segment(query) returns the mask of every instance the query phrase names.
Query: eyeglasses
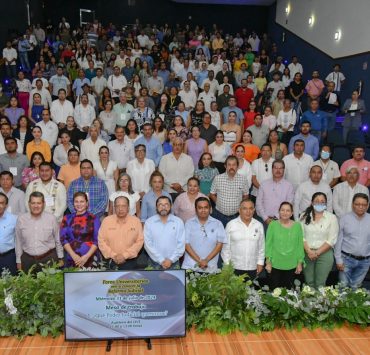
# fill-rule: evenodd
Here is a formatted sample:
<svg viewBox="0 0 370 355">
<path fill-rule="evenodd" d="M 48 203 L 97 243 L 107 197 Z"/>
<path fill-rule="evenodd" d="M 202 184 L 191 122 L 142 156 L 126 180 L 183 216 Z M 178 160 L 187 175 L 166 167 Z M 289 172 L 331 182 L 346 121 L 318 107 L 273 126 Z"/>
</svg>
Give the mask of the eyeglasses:
<svg viewBox="0 0 370 355">
<path fill-rule="evenodd" d="M 265 171 L 268 172 L 268 164 L 265 164 Z"/>
<path fill-rule="evenodd" d="M 205 227 L 206 226 L 202 225 L 200 227 L 202 234 L 203 232 L 203 237 L 207 238 L 207 233 L 205 229 Z"/>
</svg>

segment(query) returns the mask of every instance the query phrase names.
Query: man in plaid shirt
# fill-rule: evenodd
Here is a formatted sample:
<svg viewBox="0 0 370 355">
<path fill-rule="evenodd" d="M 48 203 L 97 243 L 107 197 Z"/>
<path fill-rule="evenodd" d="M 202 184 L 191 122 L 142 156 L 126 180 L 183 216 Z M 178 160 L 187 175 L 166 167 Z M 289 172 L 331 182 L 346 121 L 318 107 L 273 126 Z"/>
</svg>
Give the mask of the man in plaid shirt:
<svg viewBox="0 0 370 355">
<path fill-rule="evenodd" d="M 74 213 L 73 197 L 76 192 L 83 192 L 87 194 L 89 203 L 88 210 L 91 213 L 100 218 L 105 213 L 108 201 L 108 191 L 105 182 L 93 175 L 93 165 L 91 161 L 87 159 L 81 161 L 80 167 L 81 177 L 73 181 L 70 185 L 68 189 L 67 196 L 67 202 L 68 208 L 71 213 Z"/>
</svg>

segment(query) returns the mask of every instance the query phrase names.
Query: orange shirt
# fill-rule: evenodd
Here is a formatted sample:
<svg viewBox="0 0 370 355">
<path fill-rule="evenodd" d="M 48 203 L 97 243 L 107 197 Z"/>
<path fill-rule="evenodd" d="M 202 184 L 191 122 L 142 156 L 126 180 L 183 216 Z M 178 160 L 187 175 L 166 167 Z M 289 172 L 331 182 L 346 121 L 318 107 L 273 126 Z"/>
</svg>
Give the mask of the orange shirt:
<svg viewBox="0 0 370 355">
<path fill-rule="evenodd" d="M 260 152 L 260 148 L 257 146 L 253 144 L 248 145 L 240 143 L 237 143 L 233 145 L 233 152 L 235 156 L 235 151 L 238 146 L 243 146 L 245 149 L 245 153 L 244 158 L 250 163 L 251 163 L 259 157 Z"/>
<path fill-rule="evenodd" d="M 98 238 L 98 242 L 99 248 L 104 257 L 108 259 L 116 257 L 119 254 L 123 255 L 125 259 L 132 259 L 137 257 L 143 245 L 144 240 L 142 223 L 141 225 L 140 219 L 135 216 L 128 215 L 125 223 L 120 223 L 116 215 L 112 215 L 104 218 L 99 231 Z"/>
<path fill-rule="evenodd" d="M 75 165 L 73 166 L 68 163 L 69 164 L 62 165 L 59 172 L 58 176 L 58 180 L 60 180 L 64 185 L 67 190 L 69 186 L 72 181 L 80 177 L 80 164 Z"/>
<path fill-rule="evenodd" d="M 51 150 L 49 145 L 47 141 L 43 140 L 41 140 L 40 144 L 35 144 L 34 140 L 33 140 L 27 144 L 26 149 L 26 154 L 28 159 L 31 160 L 31 157 L 34 152 L 38 152 L 42 154 L 46 162 L 51 162 Z"/>
</svg>

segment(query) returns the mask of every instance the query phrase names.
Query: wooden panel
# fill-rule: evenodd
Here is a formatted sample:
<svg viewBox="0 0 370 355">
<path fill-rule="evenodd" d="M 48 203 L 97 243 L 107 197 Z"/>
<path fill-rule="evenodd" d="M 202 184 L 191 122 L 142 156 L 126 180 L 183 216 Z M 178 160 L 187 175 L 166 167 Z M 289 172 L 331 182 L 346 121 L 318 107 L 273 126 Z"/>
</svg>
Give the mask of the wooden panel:
<svg viewBox="0 0 370 355">
<path fill-rule="evenodd" d="M 278 329 L 272 332 L 245 335 L 241 333 L 234 333 L 226 336 L 222 336 L 211 332 L 198 333 L 191 329 L 186 338 L 156 339 L 152 341 L 153 347 L 151 351 L 147 351 L 146 344 L 143 340 L 119 341 L 113 341 L 110 355 L 245 355 L 259 354 L 268 355 L 290 355 L 294 354 L 315 355 L 361 354 L 366 355 L 370 353 L 370 327 L 363 329 L 356 327 L 343 327 L 333 331 L 317 330 L 311 331 L 304 329 L 300 331 L 289 331 L 285 329 Z M 63 336 L 56 338 L 43 338 L 39 336 L 27 337 L 21 341 L 14 338 L 0 338 L 0 355 L 99 355 L 105 352 L 106 342 L 102 341 L 76 342 L 65 342 Z"/>
</svg>

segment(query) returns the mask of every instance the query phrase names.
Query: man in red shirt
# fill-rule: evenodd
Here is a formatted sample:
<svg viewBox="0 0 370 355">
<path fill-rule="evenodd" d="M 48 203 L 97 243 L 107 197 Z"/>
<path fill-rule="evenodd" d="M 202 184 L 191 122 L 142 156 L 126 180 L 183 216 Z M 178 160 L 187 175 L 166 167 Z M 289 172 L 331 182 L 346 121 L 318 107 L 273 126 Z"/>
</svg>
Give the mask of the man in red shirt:
<svg viewBox="0 0 370 355">
<path fill-rule="evenodd" d="M 247 79 L 242 79 L 241 83 L 241 87 L 236 90 L 235 92 L 235 96 L 237 100 L 237 107 L 239 107 L 243 112 L 247 110 L 250 102 L 254 97 L 253 89 L 252 91 L 248 86 Z"/>
</svg>

